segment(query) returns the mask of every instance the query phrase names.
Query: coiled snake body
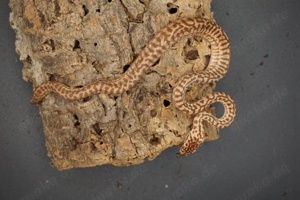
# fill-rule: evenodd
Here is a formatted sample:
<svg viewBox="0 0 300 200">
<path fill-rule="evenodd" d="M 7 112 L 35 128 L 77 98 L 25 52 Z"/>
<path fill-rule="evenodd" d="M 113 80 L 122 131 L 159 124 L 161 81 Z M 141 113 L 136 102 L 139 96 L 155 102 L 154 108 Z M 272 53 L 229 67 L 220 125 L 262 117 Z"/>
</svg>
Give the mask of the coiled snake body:
<svg viewBox="0 0 300 200">
<path fill-rule="evenodd" d="M 159 32 L 148 44 L 134 61 L 129 69 L 123 75 L 116 79 L 111 81 L 101 81 L 89 84 L 81 88 L 71 88 L 59 82 L 51 81 L 41 85 L 35 90 L 34 95 L 30 102 L 34 104 L 38 103 L 51 92 L 57 93 L 66 99 L 73 100 L 85 98 L 96 93 L 111 94 L 119 94 L 128 90 L 137 83 L 140 78 L 148 68 L 152 66 L 161 56 L 166 49 L 172 44 L 179 40 L 183 37 L 189 35 L 198 35 L 207 40 L 211 46 L 211 55 L 209 63 L 206 69 L 201 73 L 190 73 L 185 75 L 180 78 L 173 90 L 173 101 L 178 109 L 190 115 L 195 115 L 193 122 L 193 128 L 187 135 L 180 150 L 180 154 L 184 155 L 195 152 L 204 141 L 205 135 L 202 123 L 204 120 L 219 128 L 224 128 L 231 124 L 235 116 L 235 105 L 232 99 L 226 94 L 219 92 L 215 92 L 203 97 L 195 103 L 190 103 L 185 100 L 185 93 L 188 86 L 196 82 L 205 83 L 214 83 L 221 79 L 226 73 L 229 67 L 230 55 L 230 46 L 228 38 L 222 28 L 212 21 L 202 18 L 184 18 L 170 24 Z M 223 104 L 224 108 L 224 113 L 221 118 L 217 118 L 204 110 L 214 102 L 219 102 Z"/>
</svg>

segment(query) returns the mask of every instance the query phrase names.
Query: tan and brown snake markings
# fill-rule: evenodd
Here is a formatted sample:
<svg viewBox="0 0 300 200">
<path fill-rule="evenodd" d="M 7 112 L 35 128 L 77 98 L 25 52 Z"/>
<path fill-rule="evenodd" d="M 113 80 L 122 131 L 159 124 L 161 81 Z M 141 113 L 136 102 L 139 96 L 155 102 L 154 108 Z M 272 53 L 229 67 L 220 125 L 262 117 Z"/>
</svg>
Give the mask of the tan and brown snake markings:
<svg viewBox="0 0 300 200">
<path fill-rule="evenodd" d="M 137 83 L 146 70 L 154 64 L 161 56 L 166 49 L 172 44 L 179 40 L 184 36 L 191 35 L 198 35 L 207 40 L 211 46 L 211 57 L 207 68 L 201 73 L 190 73 L 181 77 L 177 83 L 173 91 L 173 100 L 177 108 L 186 113 L 194 116 L 193 127 L 190 133 L 188 133 L 180 150 L 180 155 L 186 155 L 195 152 L 203 142 L 205 137 L 205 132 L 203 128 L 202 122 L 206 121 L 219 128 L 223 128 L 229 126 L 232 122 L 235 116 L 235 105 L 232 99 L 226 94 L 219 92 L 215 92 L 206 96 L 194 103 L 189 103 L 185 101 L 185 94 L 187 87 L 196 82 L 203 83 L 214 83 L 221 79 L 226 73 L 229 67 L 230 55 L 230 46 L 228 38 L 222 28 L 212 21 L 202 18 L 184 18 L 170 24 L 159 32 L 148 44 L 134 61 L 131 66 L 123 75 L 116 79 L 111 81 L 101 81 L 92 83 L 81 88 L 71 88 L 59 82 L 50 81 L 38 87 L 35 92 L 33 97 L 30 102 L 33 104 L 39 103 L 42 99 L 50 93 L 54 92 L 60 95 L 66 99 L 73 100 L 85 98 L 97 93 L 110 94 L 119 94 L 128 90 Z M 221 118 L 217 118 L 204 110 L 214 102 L 219 102 L 223 104 L 224 108 L 224 113 Z"/>
</svg>

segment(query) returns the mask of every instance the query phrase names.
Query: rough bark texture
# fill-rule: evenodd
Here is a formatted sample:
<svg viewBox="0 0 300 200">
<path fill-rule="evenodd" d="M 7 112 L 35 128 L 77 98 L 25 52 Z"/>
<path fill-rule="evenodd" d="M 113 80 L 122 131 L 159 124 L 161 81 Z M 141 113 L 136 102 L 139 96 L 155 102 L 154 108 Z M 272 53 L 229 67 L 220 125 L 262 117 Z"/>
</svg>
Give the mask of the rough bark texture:
<svg viewBox="0 0 300 200">
<path fill-rule="evenodd" d="M 148 42 L 157 32 L 171 21 L 188 16 L 202 16 L 211 19 L 210 0 L 73 0 L 10 0 L 11 11 L 10 22 L 16 33 L 16 48 L 21 60 L 24 64 L 23 75 L 24 80 L 32 82 L 34 88 L 49 80 L 56 80 L 73 87 L 80 87 L 98 80 L 110 80 L 119 77 L 139 54 Z M 45 136 L 48 153 L 52 160 L 52 165 L 61 170 L 79 167 L 88 167 L 106 164 L 125 166 L 142 163 L 146 158 L 152 160 L 164 150 L 172 146 L 181 144 L 186 134 L 190 132 L 193 116 L 188 116 L 176 109 L 171 99 L 172 89 L 179 77 L 191 71 L 200 72 L 207 66 L 210 53 L 209 44 L 204 40 L 198 37 L 187 37 L 167 50 L 156 65 L 152 67 L 132 89 L 118 96 L 98 94 L 85 99 L 74 101 L 68 101 L 56 94 L 49 94 L 39 106 L 44 126 Z M 214 85 L 192 86 L 187 93 L 187 99 L 194 100 L 199 99 L 203 95 L 212 91 Z M 206 140 L 214 140 L 218 138 L 218 129 L 205 123 L 205 128 L 207 136 Z M 214 114 L 214 107 L 209 110 Z"/>
</svg>

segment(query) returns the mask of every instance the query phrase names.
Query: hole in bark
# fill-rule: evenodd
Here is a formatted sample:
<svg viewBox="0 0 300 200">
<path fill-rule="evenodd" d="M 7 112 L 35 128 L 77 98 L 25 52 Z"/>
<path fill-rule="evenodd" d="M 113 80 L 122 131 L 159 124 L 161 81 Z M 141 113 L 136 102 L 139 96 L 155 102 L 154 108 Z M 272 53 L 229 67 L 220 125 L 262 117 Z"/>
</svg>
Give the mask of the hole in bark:
<svg viewBox="0 0 300 200">
<path fill-rule="evenodd" d="M 169 12 L 170 14 L 174 14 L 177 13 L 178 9 L 178 6 L 172 3 L 168 3 L 167 6 L 169 8 Z"/>
<path fill-rule="evenodd" d="M 96 43 L 94 43 L 95 48 L 98 44 Z"/>
<path fill-rule="evenodd" d="M 80 43 L 77 39 L 76 41 L 75 39 L 74 44 L 73 50 L 78 49 L 82 48 L 80 47 Z"/>
<path fill-rule="evenodd" d="M 205 55 L 205 65 L 209 65 L 208 64 L 210 60 L 211 55 L 210 57 L 210 55 Z"/>
<path fill-rule="evenodd" d="M 128 112 L 124 111 L 122 115 L 122 118 L 126 118 L 128 114 Z"/>
<path fill-rule="evenodd" d="M 203 42 L 202 38 L 195 37 L 195 40 L 198 42 Z"/>
<path fill-rule="evenodd" d="M 55 1 L 54 4 L 54 9 L 56 16 L 60 16 L 60 6 L 58 1 Z"/>
<path fill-rule="evenodd" d="M 48 40 L 50 41 L 50 45 L 53 51 L 54 49 L 55 51 L 55 47 L 54 40 L 53 39 Z"/>
<path fill-rule="evenodd" d="M 28 55 L 27 54 L 26 61 L 27 63 L 32 64 L 32 60 L 30 56 Z"/>
<path fill-rule="evenodd" d="M 153 146 L 154 145 L 160 144 L 160 139 L 153 134 L 151 140 L 150 138 L 150 142 Z"/>
<path fill-rule="evenodd" d="M 108 2 L 112 2 L 112 0 L 108 0 Z"/>
<path fill-rule="evenodd" d="M 96 134 L 101 135 L 103 131 L 100 127 L 99 123 L 95 123 L 97 124 L 92 125 L 93 129 L 95 130 Z M 103 143 L 103 142 L 102 141 L 102 143 Z M 101 143 L 100 142 L 100 144 L 101 144 Z"/>
<path fill-rule="evenodd" d="M 82 7 L 84 11 L 84 16 L 86 16 L 89 12 L 89 11 L 85 5 L 82 6 Z"/>
<path fill-rule="evenodd" d="M 153 67 L 159 63 L 160 61 L 160 57 L 158 60 L 153 63 L 152 67 Z"/>
<path fill-rule="evenodd" d="M 94 143 L 91 143 L 91 150 L 94 151 L 97 149 L 97 148 Z"/>
<path fill-rule="evenodd" d="M 73 114 L 73 116 L 75 120 L 74 126 L 77 127 L 80 125 L 79 119 L 77 115 L 75 114 Z"/>
<path fill-rule="evenodd" d="M 174 135 L 178 136 L 178 131 L 176 130 L 169 130 L 170 133 L 171 131 Z"/>
<path fill-rule="evenodd" d="M 49 76 L 49 81 L 55 81 L 56 79 L 55 80 L 55 75 L 51 74 Z"/>
<path fill-rule="evenodd" d="M 177 12 L 177 8 L 171 8 L 169 11 L 170 14 L 175 14 Z"/>
<path fill-rule="evenodd" d="M 191 42 L 192 43 L 190 38 L 188 38 L 187 43 L 188 46 L 191 46 Z"/>
<path fill-rule="evenodd" d="M 186 53 L 186 58 L 189 60 L 196 60 L 199 56 L 198 51 L 196 50 L 192 50 Z"/>
<path fill-rule="evenodd" d="M 151 117 L 155 117 L 157 114 L 156 110 L 154 109 L 150 111 L 150 115 Z"/>
<path fill-rule="evenodd" d="M 127 64 L 123 66 L 123 72 L 125 72 L 129 69 L 130 65 L 131 64 Z"/>
<path fill-rule="evenodd" d="M 100 9 L 96 9 L 96 12 L 100 13 Z"/>
<path fill-rule="evenodd" d="M 81 85 L 77 85 L 79 86 L 75 86 L 75 88 L 82 88 L 84 86 Z"/>
<path fill-rule="evenodd" d="M 149 0 L 139 0 L 140 3 L 145 5 L 146 4 L 150 3 L 147 1 Z"/>
<path fill-rule="evenodd" d="M 170 105 L 170 101 L 169 101 L 165 99 L 163 102 L 164 106 L 167 107 Z"/>
</svg>

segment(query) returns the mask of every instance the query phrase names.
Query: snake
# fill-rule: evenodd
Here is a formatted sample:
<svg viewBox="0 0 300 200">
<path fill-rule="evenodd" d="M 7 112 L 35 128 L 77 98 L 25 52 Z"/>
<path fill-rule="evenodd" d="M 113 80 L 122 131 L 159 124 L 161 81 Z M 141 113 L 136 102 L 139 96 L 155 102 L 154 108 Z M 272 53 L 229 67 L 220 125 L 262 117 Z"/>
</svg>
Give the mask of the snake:
<svg viewBox="0 0 300 200">
<path fill-rule="evenodd" d="M 48 81 L 38 87 L 35 91 L 30 103 L 35 104 L 40 103 L 48 94 L 53 92 L 58 94 L 64 98 L 70 100 L 76 100 L 85 98 L 97 93 L 117 95 L 129 90 L 138 82 L 145 72 L 148 69 L 155 64 L 169 47 L 186 36 L 199 36 L 209 42 L 211 51 L 210 59 L 208 65 L 201 73 L 191 72 L 180 77 L 173 89 L 172 98 L 176 108 L 188 115 L 194 115 L 192 130 L 186 135 L 179 151 L 180 155 L 185 155 L 193 153 L 201 146 L 205 139 L 205 131 L 203 125 L 203 120 L 218 128 L 224 128 L 230 125 L 234 119 L 236 110 L 234 101 L 226 94 L 222 92 L 213 92 L 194 102 L 189 102 L 185 100 L 186 91 L 193 83 L 215 83 L 225 76 L 228 70 L 230 61 L 230 45 L 228 37 L 222 28 L 214 21 L 201 17 L 194 18 L 183 18 L 172 22 L 155 35 L 132 63 L 130 67 L 119 77 L 113 80 L 105 81 L 98 81 L 91 83 L 79 88 L 74 87 L 70 87 L 58 81 Z M 216 102 L 221 103 L 225 109 L 222 117 L 218 118 L 207 111 L 207 107 Z"/>
</svg>

